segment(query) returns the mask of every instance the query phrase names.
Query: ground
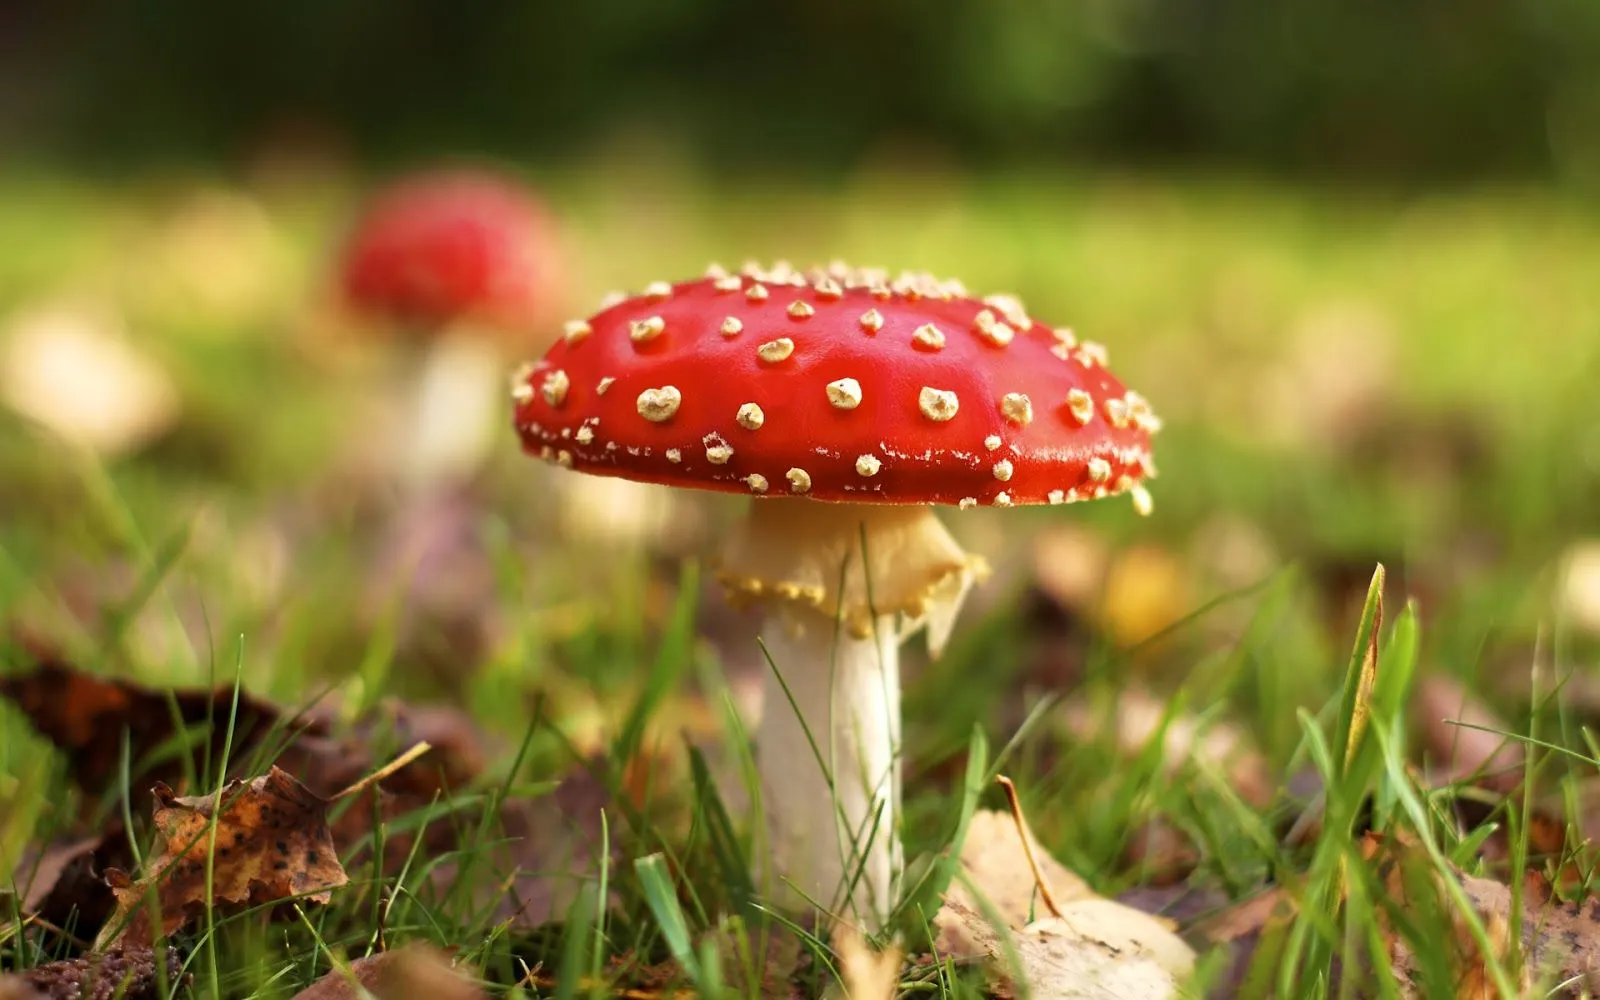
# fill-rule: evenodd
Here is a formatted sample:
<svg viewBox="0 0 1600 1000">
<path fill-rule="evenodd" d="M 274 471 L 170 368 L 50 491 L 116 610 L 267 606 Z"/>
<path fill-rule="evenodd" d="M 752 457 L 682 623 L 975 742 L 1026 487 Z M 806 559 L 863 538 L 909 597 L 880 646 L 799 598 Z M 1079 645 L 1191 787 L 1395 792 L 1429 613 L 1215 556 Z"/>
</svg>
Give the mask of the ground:
<svg viewBox="0 0 1600 1000">
<path fill-rule="evenodd" d="M 1042 510 L 946 511 L 947 524 L 996 567 L 940 660 L 910 664 L 905 712 L 910 856 L 948 848 L 977 732 L 990 752 L 982 768 L 1011 776 L 1040 842 L 1103 896 L 1178 886 L 1214 910 L 1278 886 L 1305 913 L 1276 973 L 1315 991 L 1370 944 L 1332 916 L 1383 911 L 1387 852 L 1520 888 L 1522 871 L 1553 874 L 1561 898 L 1582 898 L 1588 869 L 1524 854 L 1583 855 L 1595 802 L 1590 722 L 1600 599 L 1583 555 L 1600 494 L 1600 223 L 1590 207 L 1540 190 L 1482 190 L 1413 195 L 1294 189 L 1234 178 L 1076 174 L 980 176 L 886 164 L 835 185 L 775 178 L 726 182 L 621 155 L 537 178 L 564 225 L 569 317 L 589 313 L 604 292 L 754 258 L 914 267 L 1022 297 L 1034 314 L 1109 345 L 1112 367 L 1163 416 L 1151 518 L 1120 501 Z M 380 711 L 460 710 L 441 731 L 481 751 L 427 806 L 476 817 L 486 802 L 608 801 L 610 853 L 586 830 L 540 829 L 540 862 L 607 877 L 615 906 L 602 918 L 593 892 L 515 921 L 471 898 L 496 893 L 504 867 L 468 864 L 494 837 L 419 845 L 404 873 L 347 856 L 351 885 L 282 924 L 249 913 L 181 932 L 197 992 L 289 996 L 345 956 L 412 939 L 460 949 L 485 979 L 539 989 L 626 956 L 652 965 L 672 953 L 671 915 L 681 901 L 691 936 L 745 905 L 708 787 L 688 780 L 702 763 L 741 829 L 740 745 L 732 723 L 764 667 L 748 629 L 703 580 L 700 559 L 738 502 L 717 497 L 579 493 L 575 476 L 521 456 L 506 425 L 473 476 L 417 492 L 396 486 L 396 408 L 418 345 L 352 329 L 329 306 L 326 267 L 361 183 L 341 172 L 293 163 L 232 180 L 173 173 L 121 184 L 20 169 L 0 178 L 0 380 L 8 398 L 96 420 L 92 445 L 68 445 L 40 424 L 0 407 L 0 607 L 11 636 L 5 675 L 31 670 L 42 647 L 77 669 L 164 689 L 224 685 L 285 706 L 323 705 L 330 733 L 346 734 Z M 0 871 L 11 871 L 37 846 L 121 817 L 143 832 L 153 801 L 111 751 L 98 789 L 29 724 L 38 715 L 0 704 Z M 109 382 L 15 345 L 116 339 L 150 372 Z M 1357 696 L 1363 601 L 1377 563 L 1387 569 L 1378 688 Z M 1421 907 L 1417 965 L 1456 969 L 1459 915 Z M 72 945 L 0 922 L 0 967 L 38 966 Z M 1470 712 L 1552 748 L 1493 758 L 1502 738 L 1440 723 Z M 972 990 L 983 975 L 932 976 L 913 963 L 905 981 L 919 991 Z M 412 879 L 455 864 L 456 896 L 398 890 Z M 1347 764 L 1340 738 L 1372 704 L 1369 749 Z M 402 743 L 370 737 L 362 763 L 379 767 Z M 1470 779 L 1475 764 L 1510 762 L 1515 780 Z M 1515 983 L 1520 960 L 1497 953 L 1484 966 Z M 217 786 L 186 772 L 177 793 L 196 796 Z M 1327 786 L 1329 821 L 1307 820 Z M 1226 953 L 1201 967 L 1227 980 Z"/>
</svg>

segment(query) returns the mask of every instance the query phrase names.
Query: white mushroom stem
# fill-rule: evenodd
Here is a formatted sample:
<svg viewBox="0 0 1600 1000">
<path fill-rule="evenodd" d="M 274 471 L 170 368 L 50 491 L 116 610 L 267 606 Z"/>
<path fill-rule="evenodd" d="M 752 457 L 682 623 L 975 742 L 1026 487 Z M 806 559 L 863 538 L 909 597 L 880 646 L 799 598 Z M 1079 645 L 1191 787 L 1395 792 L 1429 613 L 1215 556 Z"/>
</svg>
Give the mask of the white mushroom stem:
<svg viewBox="0 0 1600 1000">
<path fill-rule="evenodd" d="M 763 688 L 762 717 L 758 740 L 769 845 L 781 898 L 795 905 L 809 900 L 829 912 L 846 914 L 852 921 L 880 926 L 893 906 L 902 862 L 898 829 L 901 794 L 900 737 L 899 631 L 894 616 L 879 616 L 874 635 L 858 639 L 818 613 L 779 610 L 768 617 L 761 633 L 772 662 Z"/>
<path fill-rule="evenodd" d="M 463 324 L 440 333 L 428 343 L 420 357 L 410 362 L 405 378 L 406 413 L 398 460 L 403 485 L 416 491 L 467 479 L 482 465 L 492 447 L 500 421 L 499 401 L 504 380 L 504 362 L 486 331 L 472 329 Z"/>
<path fill-rule="evenodd" d="M 900 722 L 899 643 L 926 626 L 930 648 L 937 655 L 981 564 L 965 554 L 928 507 L 829 503 L 774 497 L 758 500 L 724 548 L 721 578 L 736 603 L 759 603 L 766 612 L 762 638 L 771 657 L 757 739 L 770 851 L 776 889 L 792 884 L 791 904 L 806 900 L 870 926 L 881 926 L 895 902 L 900 864 Z"/>
</svg>

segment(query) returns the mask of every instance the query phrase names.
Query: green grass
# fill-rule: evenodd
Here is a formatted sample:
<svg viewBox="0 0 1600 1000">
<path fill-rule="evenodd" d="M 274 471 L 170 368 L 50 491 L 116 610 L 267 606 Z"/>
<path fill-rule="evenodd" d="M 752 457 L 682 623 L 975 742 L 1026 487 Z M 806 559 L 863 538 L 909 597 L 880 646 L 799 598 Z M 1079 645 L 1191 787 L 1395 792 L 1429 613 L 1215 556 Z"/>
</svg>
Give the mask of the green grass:
<svg viewBox="0 0 1600 1000">
<path fill-rule="evenodd" d="M 1451 790 L 1420 787 L 1408 687 L 1430 672 L 1465 678 L 1520 731 L 1560 748 L 1528 764 L 1542 789 L 1582 800 L 1595 764 L 1582 714 L 1533 675 L 1591 665 L 1600 642 L 1568 627 L 1560 614 L 1558 560 L 1573 540 L 1592 532 L 1600 480 L 1600 223 L 1590 207 L 1539 191 L 1478 191 L 1410 201 L 1276 189 L 1219 178 L 864 176 L 837 191 L 755 180 L 730 191 L 597 161 L 545 179 L 570 231 L 575 315 L 606 291 L 750 257 L 856 261 L 960 275 L 973 289 L 1016 291 L 1037 313 L 1109 344 L 1113 367 L 1163 414 L 1155 516 L 1146 522 L 1118 503 L 1059 510 L 949 513 L 953 529 L 1001 568 L 938 663 L 913 665 L 906 700 L 908 858 L 916 887 L 898 923 L 913 941 L 953 870 L 944 852 L 976 806 L 1001 804 L 987 778 L 1001 768 L 1019 784 L 1034 829 L 1055 854 L 1109 895 L 1142 879 L 1128 845 L 1151 820 L 1181 830 L 1200 851 L 1193 883 L 1242 899 L 1270 880 L 1302 901 L 1302 920 L 1263 946 L 1277 961 L 1261 973 L 1297 996 L 1322 995 L 1331 966 L 1359 955 L 1386 896 L 1349 832 L 1359 826 L 1415 839 L 1428 861 L 1498 875 L 1450 819 Z M 205 255 L 180 254 L 188 181 L 109 189 L 19 173 L 0 177 L 0 347 L 9 315 L 49 297 L 111 303 L 139 345 L 169 368 L 184 394 L 185 422 L 141 454 L 104 463 L 0 410 L 0 619 L 50 635 L 82 666 L 158 685 L 228 683 L 294 705 L 330 689 L 351 717 L 389 695 L 461 703 L 503 748 L 478 784 L 433 804 L 433 819 L 472 831 L 448 858 L 417 851 L 397 877 L 358 867 L 330 907 L 303 906 L 290 922 L 218 916 L 182 941 L 198 996 L 287 996 L 334 965 L 384 945 L 422 938 L 451 948 L 488 980 L 573 998 L 632 974 L 613 960 L 679 963 L 687 987 L 756 996 L 763 937 L 781 932 L 746 874 L 751 841 L 742 807 L 716 791 L 752 775 L 722 674 L 761 669 L 758 652 L 681 567 L 684 547 L 574 542 L 562 518 L 562 474 L 520 457 L 508 432 L 472 490 L 470 572 L 485 580 L 475 601 L 498 624 L 470 663 L 438 654 L 455 640 L 424 630 L 373 575 L 397 497 L 352 462 L 384 363 L 380 347 L 318 347 L 317 273 L 354 185 L 251 189 L 240 217 L 223 214 L 212 253 L 243 264 L 243 292 L 218 293 Z M 590 870 L 561 922 L 538 934 L 499 926 L 470 889 L 498 885 L 482 803 L 542 794 L 586 757 L 612 788 L 639 751 L 661 745 L 676 761 L 643 810 L 619 795 L 605 817 L 616 858 Z M 1181 711 L 1236 725 L 1261 747 L 1276 779 L 1314 770 L 1327 794 L 1321 835 L 1295 847 L 1282 842 L 1290 816 L 1246 803 L 1220 768 L 1202 759 L 1180 768 L 1067 732 L 1052 700 L 1072 694 L 1110 713 L 1130 686 L 1153 687 Z M 1149 545 L 1179 566 L 1180 589 L 1152 599 L 1171 631 L 1150 642 L 1117 630 L 1129 612 L 1099 586 L 1066 611 L 1041 612 L 1026 584 L 1035 535 L 1068 527 L 1092 531 L 1117 557 Z M 0 871 L 28 844 L 68 828 L 81 803 L 60 762 L 8 706 L 0 712 Z M 1377 560 L 1388 565 L 1387 616 L 1365 740 L 1349 743 L 1366 638 L 1359 599 Z M 1446 911 L 1410 912 L 1420 967 L 1440 985 Z M 973 995 L 979 974 L 923 971 L 916 993 Z M 51 959 L 0 920 L 0 964 L 30 965 Z M 1214 539 L 1242 524 L 1266 547 L 1244 570 Z M 711 538 L 737 505 L 709 496 L 691 508 Z M 438 895 L 425 875 L 446 860 L 463 864 L 463 888 Z M 697 724 L 697 751 L 674 750 L 695 704 L 718 725 Z M 1525 847 L 1527 817 L 1513 807 L 1491 816 Z M 1375 373 L 1340 397 L 1329 387 L 1361 361 Z"/>
</svg>

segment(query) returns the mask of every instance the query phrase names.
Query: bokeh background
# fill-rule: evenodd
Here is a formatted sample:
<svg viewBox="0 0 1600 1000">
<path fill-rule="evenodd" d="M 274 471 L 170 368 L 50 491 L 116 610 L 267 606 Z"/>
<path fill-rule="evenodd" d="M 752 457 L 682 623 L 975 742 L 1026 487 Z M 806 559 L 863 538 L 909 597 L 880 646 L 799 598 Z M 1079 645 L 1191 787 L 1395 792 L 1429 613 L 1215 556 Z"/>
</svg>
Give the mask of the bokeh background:
<svg viewBox="0 0 1600 1000">
<path fill-rule="evenodd" d="M 1270 756 L 1287 755 L 1300 735 L 1292 710 L 1336 691 L 1357 598 L 1378 559 L 1390 566 L 1391 601 L 1420 600 L 1427 664 L 1519 705 L 1536 661 L 1591 665 L 1600 614 L 1600 402 L 1600 6 L 1588 0 L 988 0 L 831 0 L 762 6 L 714 0 L 272 2 L 79 5 L 13 0 L 0 8 L 0 602 L 7 624 L 66 648 L 83 661 L 174 683 L 232 674 L 288 699 L 329 684 L 355 706 L 395 691 L 457 700 L 512 734 L 538 699 L 581 745 L 627 705 L 684 580 L 679 571 L 737 510 L 729 499 L 603 489 L 519 455 L 494 381 L 495 437 L 419 491 L 397 484 L 406 449 L 404 384 L 418 347 L 348 321 L 330 274 L 340 241 L 369 193 L 392 177 L 463 161 L 515 178 L 551 213 L 552 318 L 496 343 L 508 368 L 605 294 L 752 258 L 923 269 L 1022 297 L 1034 314 L 1110 345 L 1112 366 L 1164 416 L 1152 519 L 1116 502 L 1059 510 L 952 513 L 951 524 L 999 570 L 967 615 L 967 639 L 911 686 L 910 737 L 923 762 L 961 745 L 973 720 L 1014 726 L 1028 692 L 1136 683 L 1234 705 Z M 702 586 L 703 686 L 759 673 L 747 626 Z M 1062 789 L 1093 780 L 1090 761 L 1053 774 Z M 49 766 L 12 741 L 11 775 Z M 1243 591 L 1235 600 L 1146 641 L 1210 601 Z M 1121 850 L 1113 831 L 1079 850 Z"/>
<path fill-rule="evenodd" d="M 238 161 L 282 144 L 319 143 L 365 163 L 463 149 L 489 151 L 540 166 L 593 154 L 595 146 L 638 133 L 672 146 L 698 169 L 725 177 L 760 168 L 847 176 L 873 155 L 902 144 L 972 169 L 1061 162 L 1241 167 L 1321 178 L 1433 183 L 1510 177 L 1600 183 L 1599 14 L 1584 0 L 1468 0 L 1460 4 L 1241 0 L 1091 0 L 1083 3 L 821 2 L 764 10 L 719 0 L 569 4 L 491 0 L 462 9 L 412 0 L 387 4 L 245 3 L 222 17 L 200 0 L 82 10 L 36 0 L 8 3 L 4 26 L 6 134 L 24 148 L 67 152 L 113 170 L 131 161 L 178 157 Z"/>
</svg>

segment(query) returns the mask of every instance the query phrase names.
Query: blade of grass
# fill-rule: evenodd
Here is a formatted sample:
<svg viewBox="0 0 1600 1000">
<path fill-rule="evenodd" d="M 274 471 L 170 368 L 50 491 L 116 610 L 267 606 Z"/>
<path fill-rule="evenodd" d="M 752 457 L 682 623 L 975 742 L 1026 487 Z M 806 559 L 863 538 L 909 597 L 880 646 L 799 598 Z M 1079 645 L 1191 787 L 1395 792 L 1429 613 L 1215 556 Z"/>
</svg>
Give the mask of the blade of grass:
<svg viewBox="0 0 1600 1000">
<path fill-rule="evenodd" d="M 708 981 L 690 937 L 689 929 L 663 855 L 653 854 L 635 860 L 634 867 L 640 881 L 643 897 L 670 952 L 703 995 L 713 995 L 705 992 Z"/>
<path fill-rule="evenodd" d="M 975 726 L 969 738 L 967 766 L 951 836 L 945 848 L 931 857 L 920 878 L 909 882 L 908 888 L 890 916 L 889 926 L 898 928 L 908 936 L 917 933 L 919 925 L 925 926 L 924 916 L 937 911 L 949 886 L 960 871 L 960 854 L 966 840 L 971 821 L 982 793 L 990 784 L 987 737 L 981 728 Z"/>
<path fill-rule="evenodd" d="M 558 1000 L 573 1000 L 584 979 L 584 971 L 589 963 L 588 951 L 592 938 L 588 930 L 593 918 L 593 911 L 598 905 L 593 886 L 586 881 L 578 892 L 566 917 L 555 995 Z"/>
<path fill-rule="evenodd" d="M 1343 749 L 1343 771 L 1348 772 L 1354 762 L 1356 751 L 1365 732 L 1371 707 L 1371 694 L 1377 678 L 1379 638 L 1383 615 L 1383 588 L 1386 574 L 1382 564 L 1378 564 L 1370 583 L 1344 684 L 1333 745 Z"/>
<path fill-rule="evenodd" d="M 217 770 L 216 793 L 217 802 L 208 820 L 205 877 L 205 927 L 206 949 L 213 996 L 222 996 L 219 960 L 217 951 L 214 897 L 216 853 L 216 845 L 221 816 L 224 810 L 222 799 L 235 732 L 242 682 L 244 647 L 244 637 L 240 635 L 235 660 L 235 672 L 227 726 L 224 737 L 221 759 Z"/>
<path fill-rule="evenodd" d="M 678 685 L 682 675 L 692 659 L 695 619 L 699 598 L 699 567 L 692 561 L 686 561 L 680 579 L 674 607 L 656 657 L 646 675 L 644 688 L 628 715 L 612 748 L 611 757 L 620 764 L 630 760 L 638 753 L 650 720 L 666 698 Z"/>
<path fill-rule="evenodd" d="M 687 745 L 697 812 L 704 818 L 711 855 L 717 867 L 721 882 L 727 889 L 736 912 L 745 915 L 757 897 L 750 874 L 748 859 L 740 845 L 731 820 L 700 748 Z"/>
</svg>

